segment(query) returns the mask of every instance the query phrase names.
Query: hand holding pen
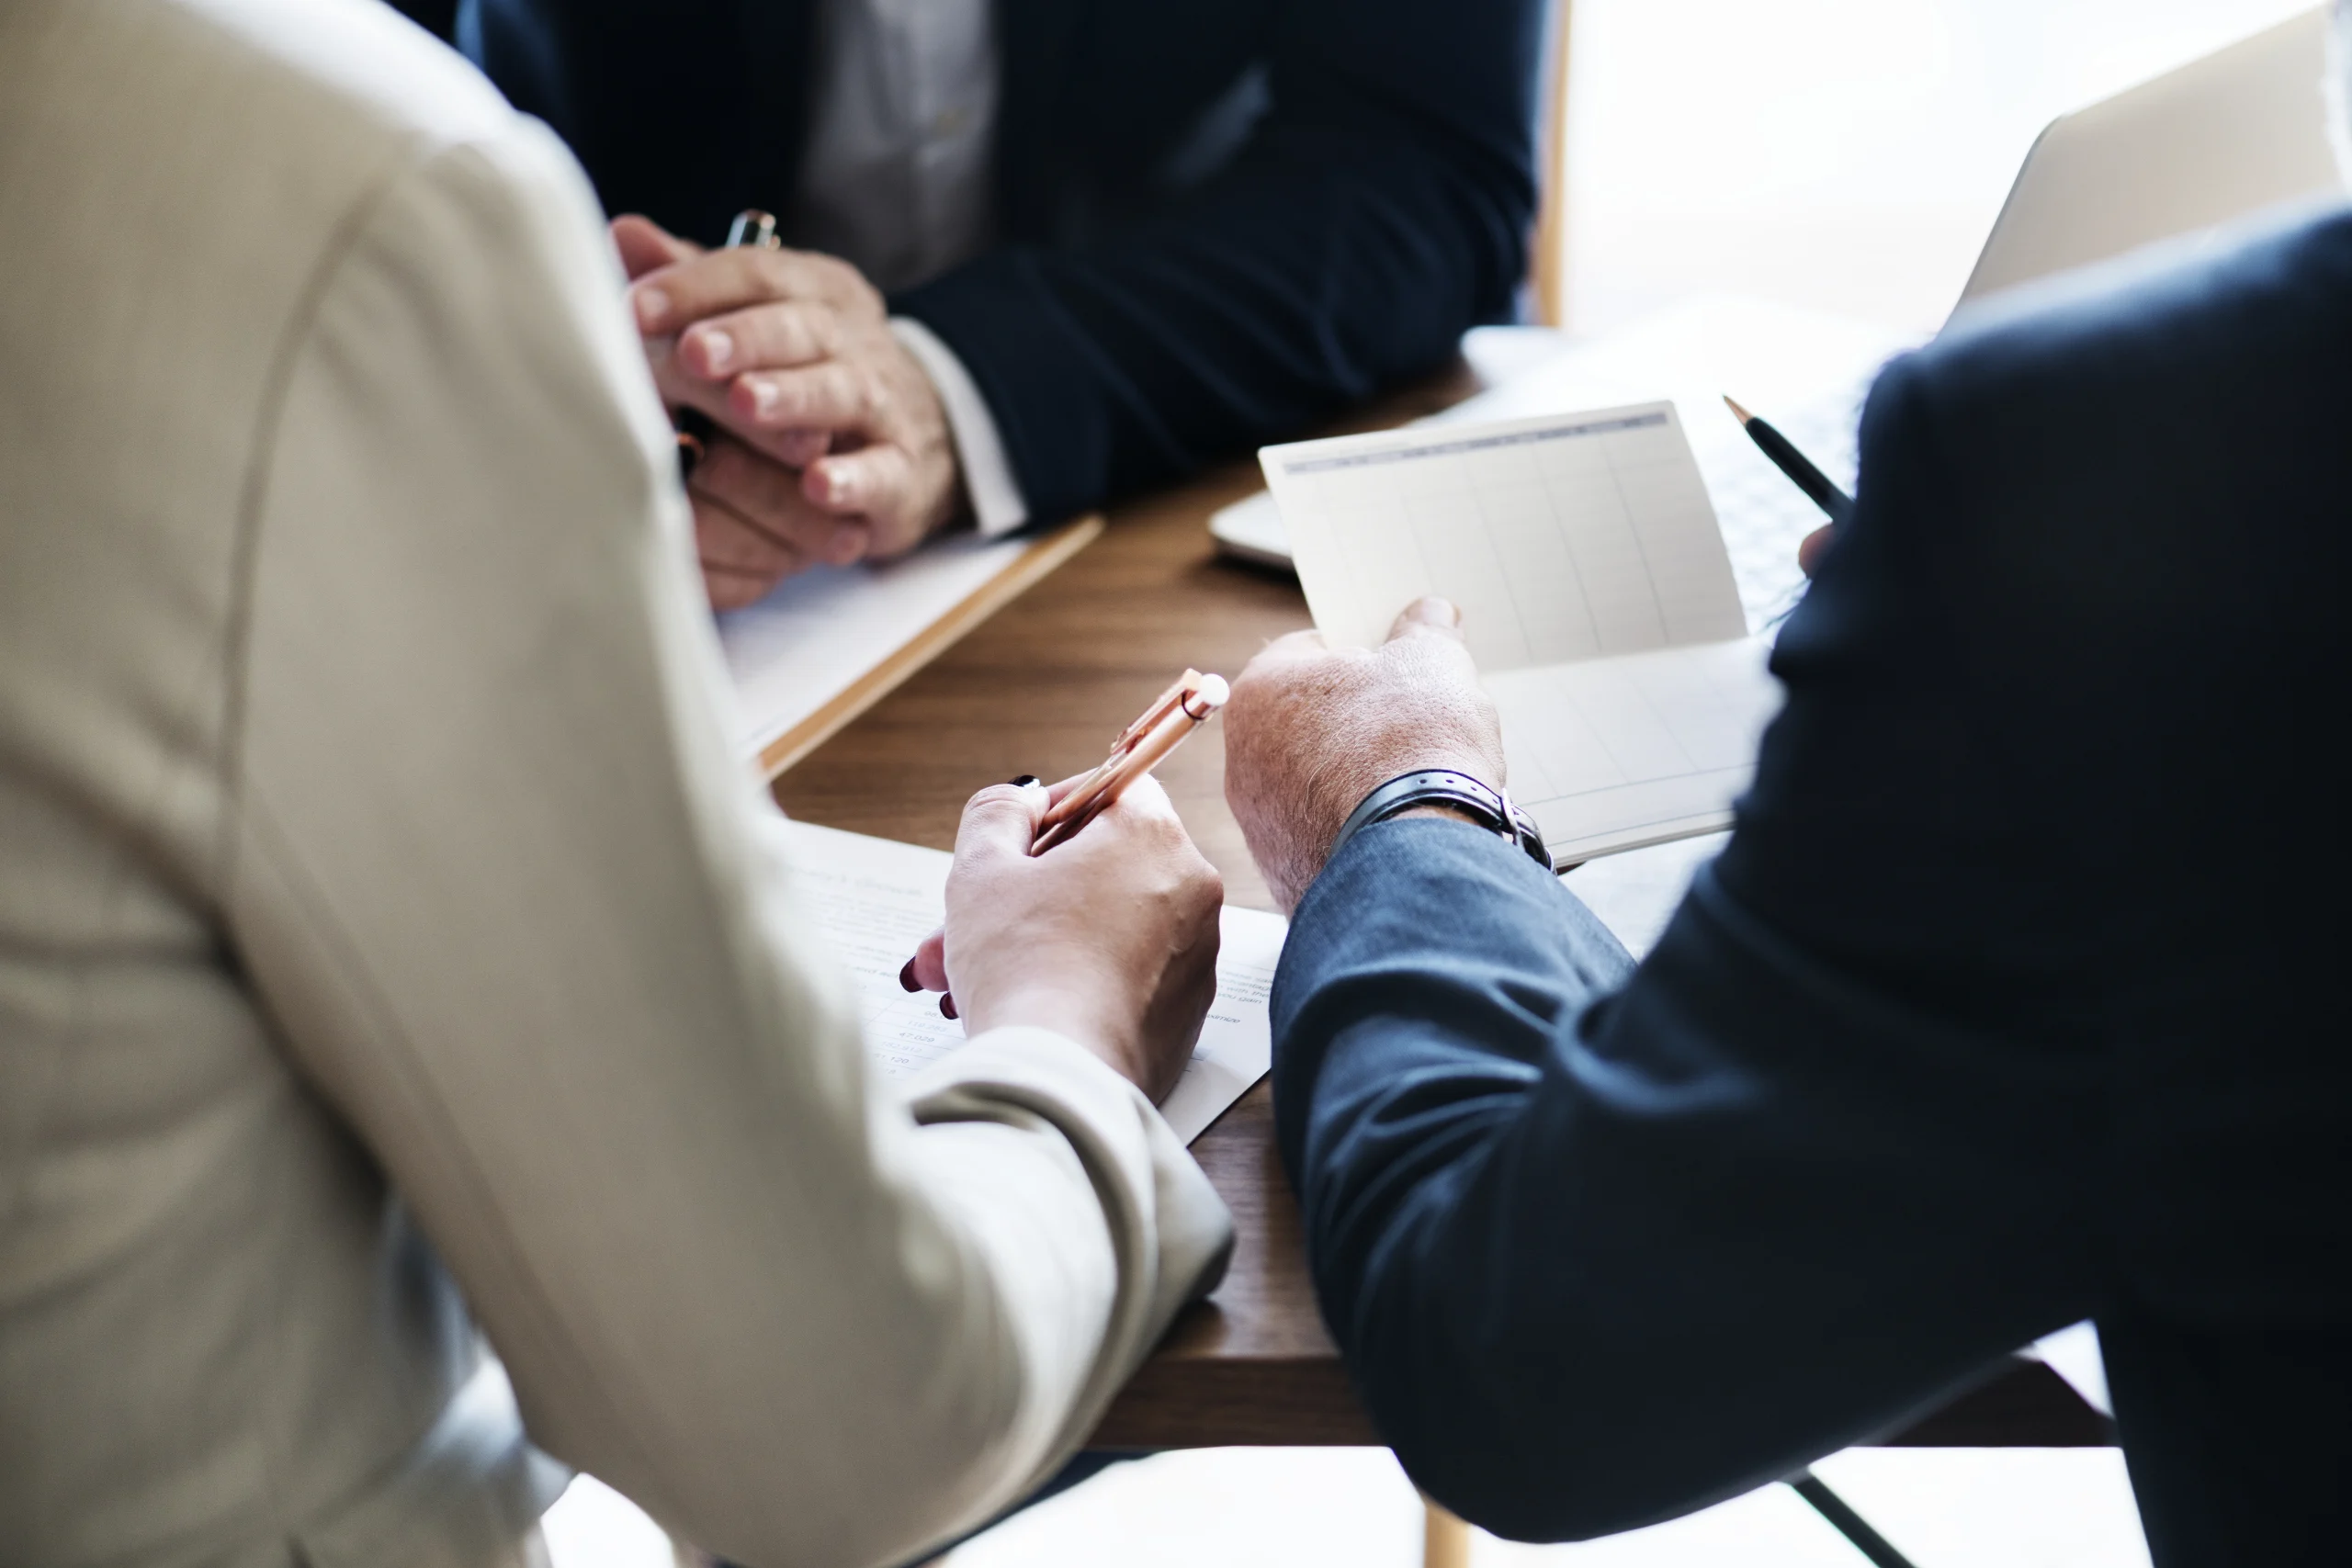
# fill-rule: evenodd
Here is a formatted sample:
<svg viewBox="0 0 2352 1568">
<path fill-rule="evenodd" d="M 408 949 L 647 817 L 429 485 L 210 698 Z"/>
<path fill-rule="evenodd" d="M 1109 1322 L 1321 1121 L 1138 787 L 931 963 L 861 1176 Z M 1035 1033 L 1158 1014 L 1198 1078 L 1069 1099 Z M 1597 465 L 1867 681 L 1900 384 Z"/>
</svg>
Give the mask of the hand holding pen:
<svg viewBox="0 0 2352 1568">
<path fill-rule="evenodd" d="M 948 925 L 927 937 L 899 974 L 904 989 L 948 992 L 946 948 L 956 926 L 956 880 L 966 866 L 966 838 L 974 831 L 975 814 L 985 803 L 1020 806 L 1026 827 L 1023 858 L 1057 866 L 1075 852 L 1089 863 L 1039 874 L 1047 880 L 1069 880 L 1091 893 L 1097 884 L 1128 875 L 1126 868 L 1112 869 L 1104 861 L 1133 858 L 1129 849 L 1105 844 L 1099 854 L 1088 840 L 1069 848 L 1085 828 L 1126 796 L 1138 802 L 1137 824 L 1123 825 L 1122 837 L 1132 831 L 1163 835 L 1171 828 L 1193 861 L 1206 870 L 1149 772 L 1225 705 L 1230 693 L 1222 678 L 1188 669 L 1114 739 L 1104 763 L 1088 773 L 1048 789 L 1028 775 L 976 796 L 958 842 L 957 872 L 951 875 Z M 993 818 L 989 824 L 991 855 L 1001 858 L 1014 827 Z M 950 1019 L 961 1016 L 955 994 L 942 994 L 939 1010 Z M 987 918 L 998 924 L 1019 919 L 1009 908 Z M 998 874 L 1023 876 L 1000 866 Z"/>
<path fill-rule="evenodd" d="M 1059 797 L 1043 818 L 1032 852 L 1041 854 L 1071 837 L 1225 705 L 1230 695 L 1227 684 L 1221 677 L 1188 669 L 1114 739 L 1107 761 Z"/>
<path fill-rule="evenodd" d="M 1814 575 L 1823 554 L 1835 538 L 1837 529 L 1852 513 L 1853 500 L 1826 476 L 1772 424 L 1754 415 L 1727 395 L 1724 402 L 1762 453 L 1821 509 L 1830 522 L 1807 535 L 1798 547 L 1799 566 L 1808 579 Z"/>
</svg>

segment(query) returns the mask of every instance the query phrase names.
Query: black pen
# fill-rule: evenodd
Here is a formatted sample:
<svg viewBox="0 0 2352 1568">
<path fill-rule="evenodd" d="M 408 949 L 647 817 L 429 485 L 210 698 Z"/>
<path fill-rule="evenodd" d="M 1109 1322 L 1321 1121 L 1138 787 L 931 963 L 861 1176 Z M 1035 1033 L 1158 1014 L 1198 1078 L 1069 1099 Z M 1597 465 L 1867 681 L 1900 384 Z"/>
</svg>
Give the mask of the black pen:
<svg viewBox="0 0 2352 1568">
<path fill-rule="evenodd" d="M 1724 400 L 1762 453 L 1822 509 L 1833 524 L 1843 524 L 1852 513 L 1853 500 L 1827 478 L 1802 452 L 1770 423 L 1751 414 L 1728 395 Z"/>
<path fill-rule="evenodd" d="M 716 422 L 699 410 L 684 406 L 673 412 L 682 477 L 691 475 L 717 432 Z M 744 209 L 734 218 L 725 247 L 782 248 L 775 217 L 758 209 Z"/>
</svg>

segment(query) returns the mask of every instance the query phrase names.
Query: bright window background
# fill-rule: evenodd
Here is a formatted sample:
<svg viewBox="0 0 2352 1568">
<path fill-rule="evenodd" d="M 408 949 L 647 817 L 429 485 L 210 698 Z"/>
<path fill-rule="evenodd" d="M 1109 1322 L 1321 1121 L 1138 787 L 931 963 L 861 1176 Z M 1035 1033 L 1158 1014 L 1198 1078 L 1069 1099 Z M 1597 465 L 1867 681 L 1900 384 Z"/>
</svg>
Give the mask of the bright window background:
<svg viewBox="0 0 2352 1568">
<path fill-rule="evenodd" d="M 1568 325 L 1596 333 L 1693 291 L 1742 293 L 1844 312 L 1924 333 L 1938 325 L 1955 300 L 2032 139 L 2055 116 L 2100 99 L 2311 7 L 2312 0 L 1575 0 L 1568 116 Z"/>
</svg>

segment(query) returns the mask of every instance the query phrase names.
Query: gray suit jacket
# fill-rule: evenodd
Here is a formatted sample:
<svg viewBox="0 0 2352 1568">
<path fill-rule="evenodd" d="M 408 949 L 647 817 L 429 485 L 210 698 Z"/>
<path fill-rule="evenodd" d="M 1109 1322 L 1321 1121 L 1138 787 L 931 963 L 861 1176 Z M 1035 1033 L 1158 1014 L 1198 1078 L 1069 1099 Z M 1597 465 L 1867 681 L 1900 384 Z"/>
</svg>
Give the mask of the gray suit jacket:
<svg viewBox="0 0 2352 1568">
<path fill-rule="evenodd" d="M 441 46 L 366 0 L 12 0 L 0 17 L 0 1562 L 480 1563 L 507 1557 L 564 1474 L 537 1450 L 594 1471 L 702 1544 L 760 1562 L 902 1559 L 999 1508 L 1059 1463 L 1227 1243 L 1224 1212 L 1156 1111 L 1076 1043 L 1032 1031 L 985 1036 L 904 1090 L 869 1073 L 844 987 L 805 918 L 758 785 L 729 749 L 724 678 L 696 584 L 672 453 L 587 186 L 561 147 Z"/>
</svg>

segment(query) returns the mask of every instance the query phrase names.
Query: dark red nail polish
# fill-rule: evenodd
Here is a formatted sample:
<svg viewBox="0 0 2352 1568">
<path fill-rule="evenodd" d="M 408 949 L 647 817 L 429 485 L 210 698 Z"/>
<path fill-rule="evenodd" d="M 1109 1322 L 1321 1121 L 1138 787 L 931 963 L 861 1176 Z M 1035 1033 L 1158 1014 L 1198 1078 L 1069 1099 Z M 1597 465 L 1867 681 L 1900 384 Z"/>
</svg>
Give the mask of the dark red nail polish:
<svg viewBox="0 0 2352 1568">
<path fill-rule="evenodd" d="M 922 988 L 915 975 L 914 961 L 910 958 L 902 968 L 899 976 L 899 982 L 905 991 L 911 993 Z"/>
<path fill-rule="evenodd" d="M 1014 787 L 1024 788 L 1039 784 L 1042 781 L 1035 775 L 1023 774 L 1008 782 Z"/>
<path fill-rule="evenodd" d="M 944 1017 L 952 1021 L 957 1020 L 959 1015 L 951 993 L 943 993 L 939 1001 L 939 1010 Z"/>
</svg>

